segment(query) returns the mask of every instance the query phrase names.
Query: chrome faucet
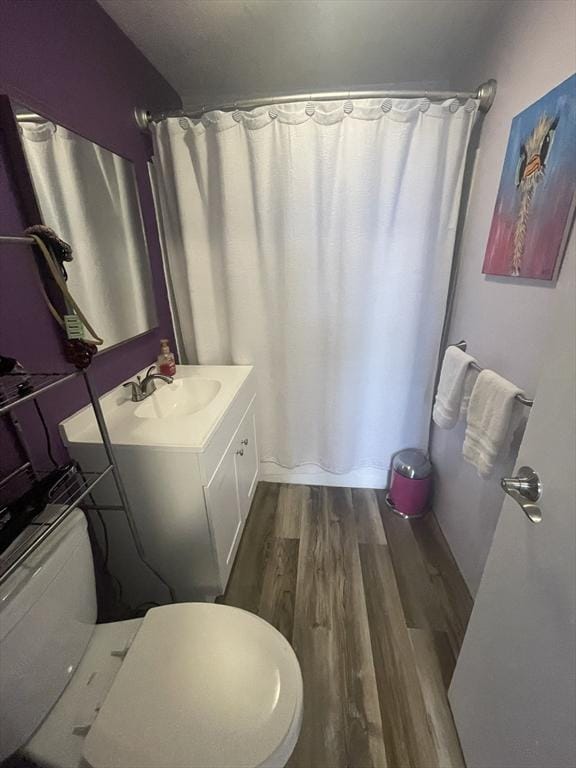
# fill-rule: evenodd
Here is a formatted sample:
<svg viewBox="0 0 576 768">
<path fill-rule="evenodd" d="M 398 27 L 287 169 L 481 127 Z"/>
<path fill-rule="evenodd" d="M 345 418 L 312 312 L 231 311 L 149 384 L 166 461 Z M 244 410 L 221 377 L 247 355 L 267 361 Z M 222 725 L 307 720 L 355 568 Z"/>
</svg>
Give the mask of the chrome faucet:
<svg viewBox="0 0 576 768">
<path fill-rule="evenodd" d="M 173 383 L 173 378 L 159 373 L 154 373 L 156 366 L 152 364 L 142 379 L 138 375 L 135 381 L 129 381 L 123 384 L 124 387 L 131 387 L 131 400 L 134 402 L 140 402 L 152 394 L 156 388 L 155 380 L 161 380 L 168 384 Z"/>
</svg>

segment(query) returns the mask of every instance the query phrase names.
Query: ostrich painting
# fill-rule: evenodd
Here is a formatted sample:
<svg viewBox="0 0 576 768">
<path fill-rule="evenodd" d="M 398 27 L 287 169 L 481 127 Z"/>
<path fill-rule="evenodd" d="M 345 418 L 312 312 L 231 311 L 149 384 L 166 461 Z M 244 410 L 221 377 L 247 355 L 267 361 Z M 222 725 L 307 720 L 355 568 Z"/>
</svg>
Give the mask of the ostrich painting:
<svg viewBox="0 0 576 768">
<path fill-rule="evenodd" d="M 535 127 L 521 147 L 516 176 L 516 185 L 520 193 L 520 198 L 517 218 L 514 231 L 513 249 L 511 261 L 511 275 L 516 276 L 520 275 L 520 270 L 523 258 L 528 224 L 534 193 L 545 172 L 546 164 L 552 145 L 555 132 L 559 118 L 542 114 Z"/>
<path fill-rule="evenodd" d="M 483 273 L 511 277 L 527 277 L 546 280 L 554 279 L 565 247 L 576 200 L 576 74 L 517 116 L 513 120 L 489 237 L 483 269 Z"/>
</svg>

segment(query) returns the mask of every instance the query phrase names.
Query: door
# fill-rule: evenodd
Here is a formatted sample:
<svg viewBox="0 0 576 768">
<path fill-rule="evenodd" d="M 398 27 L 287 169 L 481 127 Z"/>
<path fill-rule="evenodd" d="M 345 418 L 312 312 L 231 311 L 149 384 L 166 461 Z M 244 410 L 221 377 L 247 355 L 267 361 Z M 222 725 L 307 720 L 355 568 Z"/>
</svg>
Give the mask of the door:
<svg viewBox="0 0 576 768">
<path fill-rule="evenodd" d="M 468 768 L 572 768 L 576 763 L 576 635 L 575 631 L 576 573 L 576 385 L 576 305 L 572 283 L 556 289 L 558 314 L 554 319 L 536 397 L 518 457 L 515 476 L 523 465 L 534 469 L 542 481 L 543 493 L 539 503 L 543 520 L 537 524 L 530 522 L 514 499 L 506 497 L 450 690 L 450 700 Z"/>
<path fill-rule="evenodd" d="M 243 523 L 240 508 L 236 475 L 235 458 L 236 447 L 234 439 L 228 447 L 209 484 L 204 488 L 207 511 L 217 557 L 221 581 L 224 589 L 232 565 Z"/>
<path fill-rule="evenodd" d="M 256 441 L 256 432 L 254 403 L 253 401 L 243 418 L 235 437 L 236 445 L 236 465 L 240 508 L 243 520 L 247 517 L 258 479 L 259 464 Z"/>
</svg>

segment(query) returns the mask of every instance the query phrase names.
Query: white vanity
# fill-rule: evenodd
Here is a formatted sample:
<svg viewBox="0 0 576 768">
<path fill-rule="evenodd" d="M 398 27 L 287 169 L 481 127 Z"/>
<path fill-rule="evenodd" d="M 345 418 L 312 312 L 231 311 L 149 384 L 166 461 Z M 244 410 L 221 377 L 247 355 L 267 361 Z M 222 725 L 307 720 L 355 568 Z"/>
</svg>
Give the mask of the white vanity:
<svg viewBox="0 0 576 768">
<path fill-rule="evenodd" d="M 249 366 L 178 366 L 173 383 L 158 382 L 154 393 L 141 402 L 131 402 L 129 389 L 119 386 L 100 399 L 113 447 L 147 558 L 174 589 L 178 600 L 212 600 L 225 590 L 258 479 L 258 456 L 254 410 L 255 386 L 253 369 Z M 149 600 L 167 602 L 167 592 L 138 558 L 123 513 L 109 510 L 101 513 L 108 530 L 109 569 L 122 583 L 125 600 L 133 605 Z M 89 406 L 60 423 L 61 432 L 72 457 L 79 461 L 84 471 L 98 470 L 106 466 L 106 458 L 92 410 Z M 119 505 L 115 484 L 104 480 L 95 494 L 97 505 Z M 94 529 L 106 548 L 101 519 L 91 513 Z"/>
</svg>

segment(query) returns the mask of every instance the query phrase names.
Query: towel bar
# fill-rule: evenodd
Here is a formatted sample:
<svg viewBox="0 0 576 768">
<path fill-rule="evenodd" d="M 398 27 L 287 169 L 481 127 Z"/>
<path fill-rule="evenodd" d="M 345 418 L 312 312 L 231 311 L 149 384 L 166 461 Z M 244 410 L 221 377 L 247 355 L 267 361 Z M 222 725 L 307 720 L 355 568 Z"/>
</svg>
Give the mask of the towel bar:
<svg viewBox="0 0 576 768">
<path fill-rule="evenodd" d="M 519 393 L 515 397 L 519 402 L 526 406 L 531 407 L 533 406 L 534 400 L 528 397 L 523 394 Z M 467 351 L 467 342 L 464 340 L 462 340 L 457 343 L 450 345 L 457 347 L 463 351 Z M 469 365 L 473 368 L 479 372 L 485 369 L 473 362 Z"/>
</svg>

